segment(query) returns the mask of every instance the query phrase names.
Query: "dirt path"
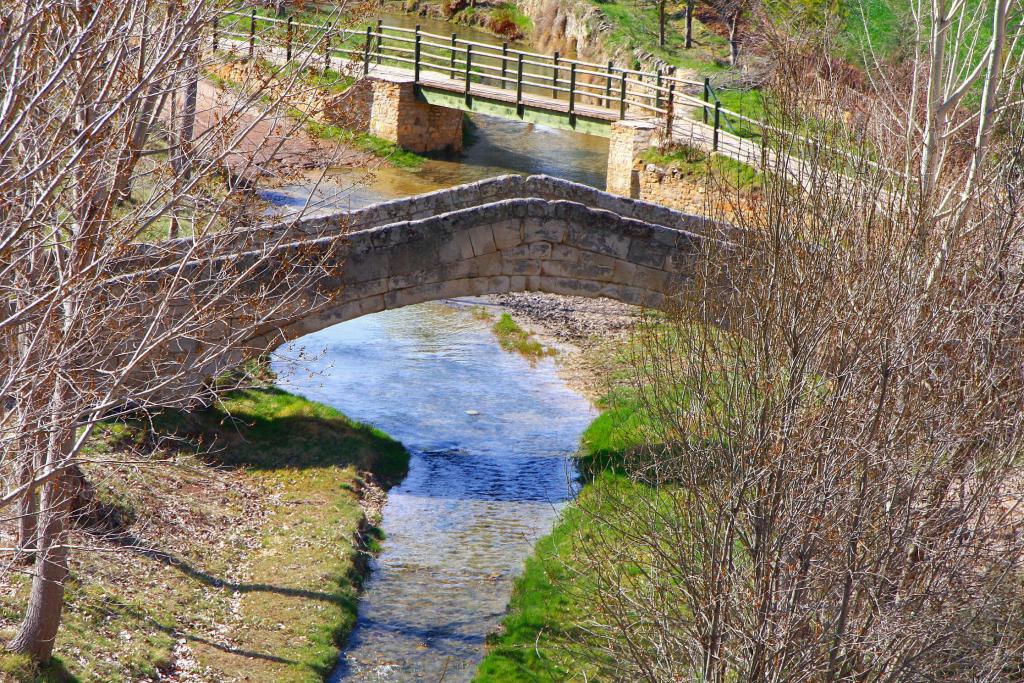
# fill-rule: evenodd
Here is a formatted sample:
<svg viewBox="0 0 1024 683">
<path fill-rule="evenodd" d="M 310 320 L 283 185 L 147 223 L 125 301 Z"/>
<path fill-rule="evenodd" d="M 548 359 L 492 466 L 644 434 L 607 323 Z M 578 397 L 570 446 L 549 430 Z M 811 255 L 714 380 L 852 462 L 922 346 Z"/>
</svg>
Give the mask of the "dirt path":
<svg viewBox="0 0 1024 683">
<path fill-rule="evenodd" d="M 225 164 L 232 173 L 248 177 L 267 177 L 285 180 L 305 170 L 338 166 L 364 167 L 378 161 L 373 155 L 336 141 L 317 138 L 308 133 L 300 124 L 284 115 L 267 110 L 266 105 L 258 101 L 249 103 L 241 100 L 238 94 L 208 81 L 201 81 L 197 101 L 196 138 L 202 140 L 214 130 L 220 135 L 220 121 L 229 116 L 235 121 L 229 132 L 238 141 L 225 156 Z M 217 147 L 226 148 L 233 140 L 217 140 Z"/>
</svg>

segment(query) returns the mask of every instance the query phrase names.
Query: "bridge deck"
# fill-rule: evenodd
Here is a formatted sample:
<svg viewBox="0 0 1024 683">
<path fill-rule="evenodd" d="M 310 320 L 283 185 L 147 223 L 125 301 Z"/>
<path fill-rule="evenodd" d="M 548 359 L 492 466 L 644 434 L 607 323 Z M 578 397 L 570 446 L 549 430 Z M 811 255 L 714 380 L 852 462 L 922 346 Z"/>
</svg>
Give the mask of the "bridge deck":
<svg viewBox="0 0 1024 683">
<path fill-rule="evenodd" d="M 608 137 L 610 133 L 610 124 L 620 118 L 618 110 L 578 102 L 574 102 L 570 112 L 570 104 L 567 100 L 542 95 L 535 92 L 524 91 L 518 99 L 516 91 L 487 83 L 471 82 L 468 92 L 464 81 L 433 70 L 425 70 L 420 73 L 418 84 L 420 97 L 429 103 L 465 111 L 521 120 Z M 398 67 L 374 64 L 370 67 L 368 75 L 412 81 L 414 77 L 413 71 Z"/>
</svg>

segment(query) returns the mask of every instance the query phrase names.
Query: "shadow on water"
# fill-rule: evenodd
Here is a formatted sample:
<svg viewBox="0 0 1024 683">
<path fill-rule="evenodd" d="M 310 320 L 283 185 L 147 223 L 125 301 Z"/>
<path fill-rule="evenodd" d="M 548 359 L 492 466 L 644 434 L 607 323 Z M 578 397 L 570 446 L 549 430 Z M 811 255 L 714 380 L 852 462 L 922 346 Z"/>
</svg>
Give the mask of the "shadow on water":
<svg viewBox="0 0 1024 683">
<path fill-rule="evenodd" d="M 511 583 L 536 539 L 548 531 L 561 506 L 573 493 L 571 456 L 593 413 L 586 401 L 563 386 L 550 359 L 536 364 L 501 350 L 487 323 L 474 318 L 470 309 L 426 304 L 359 318 L 295 342 L 312 351 L 322 351 L 318 377 L 291 372 L 284 361 L 273 363 L 281 381 L 313 399 L 332 405 L 354 418 L 375 425 L 405 443 L 411 454 L 408 477 L 390 492 L 382 526 L 385 536 L 383 553 L 374 561 L 359 608 L 359 618 L 345 654 L 330 680 L 375 681 L 439 680 L 468 682 L 482 654 L 485 636 L 497 627 L 511 591 Z"/>
</svg>

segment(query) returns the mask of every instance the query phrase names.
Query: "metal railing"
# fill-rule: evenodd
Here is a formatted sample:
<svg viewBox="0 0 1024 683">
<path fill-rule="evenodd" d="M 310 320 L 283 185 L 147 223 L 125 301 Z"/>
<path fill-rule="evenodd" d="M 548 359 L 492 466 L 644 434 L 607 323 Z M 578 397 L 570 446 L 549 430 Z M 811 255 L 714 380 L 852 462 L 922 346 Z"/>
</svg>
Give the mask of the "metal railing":
<svg viewBox="0 0 1024 683">
<path fill-rule="evenodd" d="M 507 41 L 499 45 L 463 39 L 456 32 L 446 36 L 413 29 L 385 25 L 380 19 L 362 29 L 296 21 L 291 17 L 271 17 L 249 7 L 226 11 L 213 26 L 213 43 L 216 50 L 222 37 L 247 46 L 249 59 L 254 58 L 257 44 L 284 48 L 286 60 L 291 61 L 298 51 L 323 56 L 323 69 L 329 69 L 336 57 L 361 66 L 365 76 L 375 64 L 411 70 L 417 85 L 437 85 L 452 90 L 457 82 L 468 99 L 474 96 L 476 85 L 480 95 L 503 95 L 521 109 L 527 105 L 566 112 L 570 118 L 583 114 L 611 120 L 637 116 L 663 119 L 668 131 L 680 107 L 703 108 L 705 121 L 712 117 L 708 94 L 713 93 L 707 80 L 700 82 L 677 77 L 672 69 L 645 71 L 616 66 L 612 61 L 602 64 L 563 57 L 557 52 L 550 55 L 512 48 Z M 720 123 L 731 128 L 730 119 L 742 116 L 722 107 L 716 96 L 713 103 L 715 140 Z M 692 94 L 704 89 L 704 101 Z M 438 75 L 447 81 L 439 84 Z"/>
</svg>

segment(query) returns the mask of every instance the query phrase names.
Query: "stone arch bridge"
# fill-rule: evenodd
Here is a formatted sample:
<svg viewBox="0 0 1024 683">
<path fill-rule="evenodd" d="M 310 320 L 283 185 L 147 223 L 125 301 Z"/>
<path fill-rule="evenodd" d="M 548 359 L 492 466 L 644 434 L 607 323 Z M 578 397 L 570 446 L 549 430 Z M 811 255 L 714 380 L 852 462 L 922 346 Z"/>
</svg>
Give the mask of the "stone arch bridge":
<svg viewBox="0 0 1024 683">
<path fill-rule="evenodd" d="M 216 258 L 237 264 L 263 259 L 268 265 L 259 277 L 272 280 L 277 268 L 323 250 L 328 266 L 315 289 L 272 326 L 244 343 L 251 349 L 270 350 L 289 340 L 367 314 L 428 301 L 467 296 L 531 291 L 606 298 L 659 310 L 690 283 L 709 240 L 724 243 L 730 228 L 699 217 L 546 176 L 504 176 L 414 197 L 380 203 L 361 210 L 314 216 L 230 236 L 238 245 L 234 252 L 230 246 Z M 185 239 L 144 246 L 131 259 L 151 273 L 172 253 L 189 247 Z M 269 252 L 262 245 L 275 240 L 284 229 L 290 231 L 287 244 L 279 241 Z M 207 262 L 199 266 L 215 273 L 218 265 Z"/>
</svg>

